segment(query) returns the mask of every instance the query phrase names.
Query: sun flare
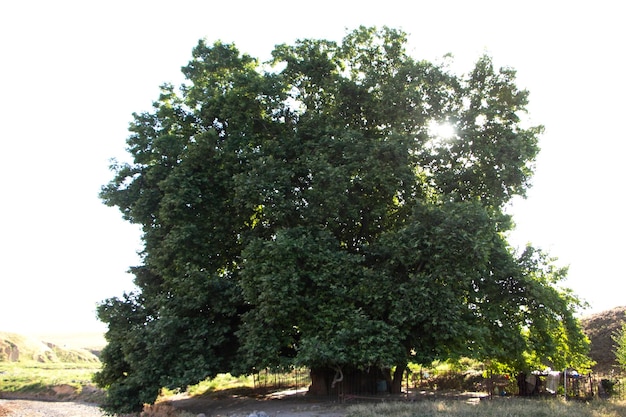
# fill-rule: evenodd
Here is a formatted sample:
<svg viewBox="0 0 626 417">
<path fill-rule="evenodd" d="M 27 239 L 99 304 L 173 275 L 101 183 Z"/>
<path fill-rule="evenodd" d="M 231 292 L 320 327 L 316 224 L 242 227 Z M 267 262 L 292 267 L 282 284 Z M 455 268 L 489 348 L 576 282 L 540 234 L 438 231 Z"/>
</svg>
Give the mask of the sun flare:
<svg viewBox="0 0 626 417">
<path fill-rule="evenodd" d="M 428 128 L 429 134 L 437 138 L 442 139 L 450 139 L 456 135 L 456 129 L 451 123 L 447 122 L 442 122 L 430 121 Z"/>
</svg>

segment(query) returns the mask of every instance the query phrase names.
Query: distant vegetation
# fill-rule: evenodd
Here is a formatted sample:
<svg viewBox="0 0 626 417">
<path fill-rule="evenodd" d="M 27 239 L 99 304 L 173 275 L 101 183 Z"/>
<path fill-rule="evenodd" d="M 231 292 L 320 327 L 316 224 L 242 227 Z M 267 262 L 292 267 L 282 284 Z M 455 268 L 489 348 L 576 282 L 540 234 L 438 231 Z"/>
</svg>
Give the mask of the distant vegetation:
<svg viewBox="0 0 626 417">
<path fill-rule="evenodd" d="M 64 346 L 13 333 L 0 332 L 0 396 L 13 398 L 76 399 L 95 401 L 103 394 L 92 385 L 93 374 L 101 369 L 101 362 L 95 354 L 87 349 Z"/>
</svg>

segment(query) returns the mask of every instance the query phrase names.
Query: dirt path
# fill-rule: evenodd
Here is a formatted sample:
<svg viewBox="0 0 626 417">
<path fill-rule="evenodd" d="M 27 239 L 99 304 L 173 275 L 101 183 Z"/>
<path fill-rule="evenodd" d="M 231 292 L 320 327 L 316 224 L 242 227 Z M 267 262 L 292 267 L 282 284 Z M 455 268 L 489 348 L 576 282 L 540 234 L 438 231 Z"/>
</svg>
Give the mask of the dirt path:
<svg viewBox="0 0 626 417">
<path fill-rule="evenodd" d="M 350 406 L 362 401 L 375 405 L 382 400 L 387 401 L 404 401 L 406 396 L 372 397 L 365 397 L 351 401 L 340 403 L 337 398 L 322 397 L 318 398 L 305 395 L 304 391 L 297 392 L 291 391 L 283 391 L 263 396 L 238 395 L 232 393 L 228 395 L 212 395 L 205 397 L 189 397 L 184 394 L 168 398 L 167 403 L 177 409 L 186 411 L 194 415 L 203 414 L 209 417 L 247 417 L 256 412 L 263 412 L 269 417 L 345 417 Z M 482 398 L 486 397 L 488 393 L 476 392 L 462 392 L 452 391 L 439 393 L 429 392 L 414 393 L 411 400 L 434 400 L 435 398 L 476 403 Z"/>
<path fill-rule="evenodd" d="M 345 417 L 345 406 L 326 401 L 322 402 L 307 401 L 303 399 L 256 399 L 247 397 L 217 398 L 187 398 L 180 396 L 164 403 L 194 415 L 203 414 L 208 417 L 247 417 L 256 412 L 263 412 L 270 417 Z M 105 417 L 105 415 L 96 405 L 78 402 L 59 402 L 28 400 L 0 399 L 0 417 Z M 165 408 L 160 415 L 171 415 Z"/>
<path fill-rule="evenodd" d="M 23 400 L 0 400 L 0 417 L 104 417 L 105 415 L 96 405 L 77 402 L 57 402 L 45 401 Z"/>
</svg>

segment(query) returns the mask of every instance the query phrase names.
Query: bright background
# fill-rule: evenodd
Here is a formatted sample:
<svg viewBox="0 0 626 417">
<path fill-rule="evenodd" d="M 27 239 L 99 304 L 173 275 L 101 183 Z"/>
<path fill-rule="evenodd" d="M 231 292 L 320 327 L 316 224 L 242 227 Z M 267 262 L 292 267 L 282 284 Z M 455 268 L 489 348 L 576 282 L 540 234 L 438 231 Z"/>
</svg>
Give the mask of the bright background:
<svg viewBox="0 0 626 417">
<path fill-rule="evenodd" d="M 277 1 L 110 1 L 3 1 L 0 5 L 0 179 L 0 330 L 17 332 L 98 331 L 106 329 L 95 317 L 95 303 L 133 289 L 132 278 L 125 270 L 138 263 L 139 229 L 123 221 L 117 209 L 105 207 L 98 198 L 99 189 L 113 177 L 108 168 L 110 158 L 126 159 L 125 141 L 132 112 L 148 111 L 163 82 L 181 83 L 180 67 L 187 63 L 198 40 L 234 42 L 241 51 L 266 60 L 275 45 L 307 37 L 339 40 L 358 25 L 386 25 L 408 31 L 414 58 L 436 60 L 448 53 L 455 55 L 455 72 L 467 72 L 483 52 L 492 56 L 497 66 L 511 66 L 518 71 L 518 86 L 530 90 L 530 114 L 533 122 L 547 126 L 529 199 L 515 202 L 511 210 L 519 227 L 510 238 L 516 246 L 530 241 L 559 258 L 559 264 L 571 266 L 567 285 L 591 304 L 585 315 L 625 304 L 623 255 L 626 224 L 624 217 L 624 172 L 621 164 L 626 148 L 624 121 L 626 31 L 620 1 L 462 1 L 323 1 L 309 2 Z"/>
</svg>

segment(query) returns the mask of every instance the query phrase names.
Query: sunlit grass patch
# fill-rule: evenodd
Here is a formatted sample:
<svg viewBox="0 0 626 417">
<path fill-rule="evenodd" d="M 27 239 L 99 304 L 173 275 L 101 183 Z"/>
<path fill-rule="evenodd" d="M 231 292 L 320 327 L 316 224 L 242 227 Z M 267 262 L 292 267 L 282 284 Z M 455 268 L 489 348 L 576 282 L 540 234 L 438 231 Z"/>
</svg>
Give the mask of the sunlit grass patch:
<svg viewBox="0 0 626 417">
<path fill-rule="evenodd" d="M 243 389 L 253 388 L 254 385 L 253 376 L 247 376 L 235 377 L 228 373 L 226 374 L 219 374 L 214 378 L 208 379 L 187 388 L 187 392 L 189 395 L 196 396 L 223 390 L 238 388 Z"/>
<path fill-rule="evenodd" d="M 288 388 L 307 387 L 310 383 L 310 378 L 308 370 L 300 369 L 284 372 L 275 373 L 265 371 L 252 375 L 234 377 L 230 373 L 219 374 L 213 378 L 207 379 L 187 388 L 187 393 L 192 396 L 196 396 L 220 391 L 233 390 L 248 391 L 257 390 L 278 390 Z"/>
<path fill-rule="evenodd" d="M 101 369 L 101 363 L 49 363 L 27 362 L 12 363 L 10 362 L 0 362 L 0 392 L 14 393 L 23 392 L 28 392 L 35 393 L 43 391 L 48 387 L 60 385 L 68 385 L 80 389 L 81 387 L 92 383 L 93 374 Z"/>
</svg>

